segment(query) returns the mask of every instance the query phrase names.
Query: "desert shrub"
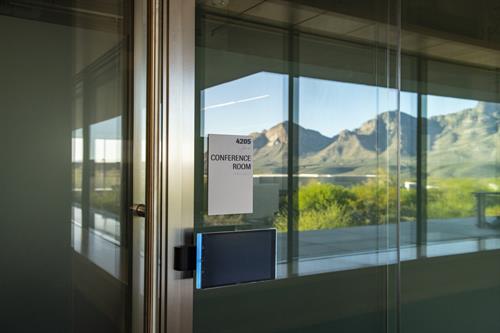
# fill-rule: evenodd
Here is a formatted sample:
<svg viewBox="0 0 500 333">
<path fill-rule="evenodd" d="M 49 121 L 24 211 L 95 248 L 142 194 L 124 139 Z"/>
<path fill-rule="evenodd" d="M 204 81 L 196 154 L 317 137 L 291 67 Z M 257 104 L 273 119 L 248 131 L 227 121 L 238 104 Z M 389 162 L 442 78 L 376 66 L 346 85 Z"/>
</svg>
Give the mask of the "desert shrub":
<svg viewBox="0 0 500 333">
<path fill-rule="evenodd" d="M 376 179 L 369 180 L 362 184 L 354 186 L 350 189 L 354 194 L 356 198 L 351 206 L 351 215 L 352 215 L 356 225 L 361 225 L 380 224 L 388 222 L 388 218 L 395 218 L 395 210 L 396 190 L 392 181 L 386 177 L 383 176 Z"/>
<path fill-rule="evenodd" d="M 431 179 L 427 182 L 432 186 L 427 189 L 427 218 L 432 219 L 458 218 L 465 217 L 473 217 L 476 213 L 476 201 L 474 196 L 474 192 L 485 191 L 491 191 L 490 184 L 494 183 L 494 180 L 477 178 L 448 178 L 444 179 Z"/>
<path fill-rule="evenodd" d="M 394 180 L 383 175 L 350 188 L 328 183 L 311 183 L 300 187 L 294 196 L 296 206 L 293 212 L 299 230 L 313 230 L 387 223 L 396 223 L 396 188 Z M 496 179 L 478 178 L 453 178 L 437 179 L 429 178 L 426 193 L 426 213 L 428 219 L 439 219 L 473 217 L 476 213 L 476 202 L 473 192 L 484 191 L 496 191 L 500 186 L 500 181 Z M 401 221 L 415 221 L 417 212 L 417 194 L 416 189 L 407 189 L 401 188 L 400 195 Z M 491 216 L 500 216 L 500 197 L 492 195 L 487 202 L 486 215 Z M 282 210 L 277 215 L 274 222 L 276 227 L 281 230 L 286 230 L 288 211 L 285 203 Z"/>
<path fill-rule="evenodd" d="M 294 197 L 296 204 L 292 211 L 296 219 L 299 230 L 308 230 L 327 229 L 350 226 L 374 224 L 379 223 L 385 219 L 384 214 L 387 209 L 386 202 L 386 184 L 379 184 L 375 181 L 370 181 L 363 184 L 350 188 L 328 183 L 311 183 L 300 187 Z M 274 224 L 280 230 L 286 230 L 288 221 L 288 211 L 286 205 L 277 215 Z"/>
<path fill-rule="evenodd" d="M 315 182 L 299 188 L 298 192 L 298 196 L 296 195 L 298 207 L 298 211 L 320 211 L 328 209 L 333 205 L 340 207 L 348 206 L 356 197 L 354 193 L 346 188 L 336 185 L 328 183 L 323 183 Z"/>
<path fill-rule="evenodd" d="M 402 188 L 400 192 L 401 203 L 400 207 L 401 211 L 401 221 L 412 221 L 416 219 L 417 211 L 417 191 L 414 189 L 406 189 Z"/>
</svg>

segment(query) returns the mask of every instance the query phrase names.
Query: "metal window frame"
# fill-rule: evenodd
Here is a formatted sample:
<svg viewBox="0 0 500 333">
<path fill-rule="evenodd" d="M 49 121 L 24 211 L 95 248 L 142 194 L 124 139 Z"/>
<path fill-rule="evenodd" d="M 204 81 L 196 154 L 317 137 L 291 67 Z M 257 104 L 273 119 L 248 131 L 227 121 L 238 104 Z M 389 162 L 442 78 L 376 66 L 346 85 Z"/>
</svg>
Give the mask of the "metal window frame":
<svg viewBox="0 0 500 333">
<path fill-rule="evenodd" d="M 146 180 L 145 280 L 144 332 L 148 333 L 159 332 L 192 333 L 193 303 L 193 278 L 186 278 L 173 269 L 173 250 L 174 246 L 183 244 L 186 236 L 194 228 L 194 176 L 195 80 L 195 0 L 147 0 L 147 63 Z"/>
<path fill-rule="evenodd" d="M 173 267 L 174 259 L 173 247 L 179 245 L 183 245 L 194 229 L 195 129 L 195 0 L 169 0 L 164 9 L 165 20 L 163 26 L 163 49 L 165 62 L 163 68 L 163 103 L 165 115 L 164 119 L 166 131 L 163 138 L 169 143 L 164 146 L 163 154 L 165 158 L 164 171 L 166 175 L 164 186 L 166 190 L 165 197 L 169 199 L 166 205 L 166 217 L 163 221 L 162 263 L 161 282 L 163 288 L 161 332 L 176 333 L 191 333 L 193 329 L 193 300 L 194 282 L 192 278 L 186 278 L 181 272 L 175 271 Z"/>
<path fill-rule="evenodd" d="M 144 266 L 145 273 L 144 280 L 144 333 L 158 333 L 159 321 L 159 304 L 160 288 L 158 276 L 161 269 L 158 264 L 160 257 L 158 248 L 161 243 L 160 230 L 164 212 L 163 179 L 164 175 L 163 166 L 163 147 L 165 143 L 163 136 L 164 123 L 162 123 L 163 111 L 161 107 L 162 85 L 161 78 L 162 54 L 161 41 L 162 31 L 161 27 L 162 17 L 162 0 L 147 0 L 147 58 L 146 101 L 146 200 Z"/>
</svg>

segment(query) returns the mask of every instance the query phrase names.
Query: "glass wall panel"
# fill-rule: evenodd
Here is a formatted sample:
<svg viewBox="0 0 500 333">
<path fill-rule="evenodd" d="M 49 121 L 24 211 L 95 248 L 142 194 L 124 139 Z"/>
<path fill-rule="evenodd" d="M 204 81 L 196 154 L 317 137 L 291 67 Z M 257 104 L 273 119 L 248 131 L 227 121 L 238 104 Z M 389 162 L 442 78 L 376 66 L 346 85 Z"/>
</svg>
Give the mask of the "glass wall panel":
<svg viewBox="0 0 500 333">
<path fill-rule="evenodd" d="M 500 305 L 500 281 L 496 262 L 500 259 L 500 232 L 498 221 L 499 194 L 498 133 L 500 95 L 498 69 L 500 64 L 498 18 L 499 4 L 494 1 L 426 1 L 402 0 L 402 101 L 405 94 L 412 96 L 410 108 L 401 107 L 402 118 L 408 118 L 408 125 L 401 127 L 403 138 L 407 137 L 412 143 L 402 140 L 401 227 L 403 245 L 402 252 L 415 250 L 416 255 L 401 263 L 402 332 L 497 332 L 500 327 L 495 311 Z"/>
<path fill-rule="evenodd" d="M 199 1 L 197 6 L 196 65 L 197 100 L 196 123 L 197 128 L 195 233 L 277 228 L 277 275 L 275 281 L 210 289 L 196 289 L 194 297 L 195 332 L 330 332 L 336 330 L 347 332 L 363 331 L 384 332 L 393 328 L 394 290 L 391 267 L 397 260 L 397 170 L 399 114 L 398 110 L 396 5 L 390 1 L 374 2 L 360 6 L 294 1 Z M 208 136 L 212 134 L 249 135 L 253 141 L 253 214 L 208 215 L 207 163 Z"/>
</svg>

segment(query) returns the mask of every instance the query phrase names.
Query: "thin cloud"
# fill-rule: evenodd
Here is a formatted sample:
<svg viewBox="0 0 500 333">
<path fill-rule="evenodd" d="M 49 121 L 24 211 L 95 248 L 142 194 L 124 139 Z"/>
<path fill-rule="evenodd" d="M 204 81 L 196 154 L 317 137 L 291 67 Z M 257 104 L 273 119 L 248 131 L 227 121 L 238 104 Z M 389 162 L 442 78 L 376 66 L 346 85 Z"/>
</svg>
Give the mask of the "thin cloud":
<svg viewBox="0 0 500 333">
<path fill-rule="evenodd" d="M 217 104 L 205 107 L 203 110 L 206 110 L 218 108 L 227 106 L 232 105 L 248 102 L 257 100 L 264 99 L 270 97 L 269 93 L 265 95 L 262 95 L 248 98 L 234 101 L 231 101 L 224 103 Z"/>
</svg>

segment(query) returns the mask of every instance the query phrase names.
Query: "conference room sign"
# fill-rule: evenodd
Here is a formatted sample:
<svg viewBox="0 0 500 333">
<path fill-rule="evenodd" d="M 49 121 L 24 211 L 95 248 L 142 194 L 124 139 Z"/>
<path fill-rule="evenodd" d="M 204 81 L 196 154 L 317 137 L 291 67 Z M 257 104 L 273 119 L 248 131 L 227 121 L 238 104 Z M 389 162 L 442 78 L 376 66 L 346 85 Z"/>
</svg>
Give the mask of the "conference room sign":
<svg viewBox="0 0 500 333">
<path fill-rule="evenodd" d="M 253 213 L 253 139 L 249 136 L 226 135 L 216 134 L 208 134 L 208 151 L 207 155 L 208 163 L 208 215 L 248 214 Z"/>
</svg>

